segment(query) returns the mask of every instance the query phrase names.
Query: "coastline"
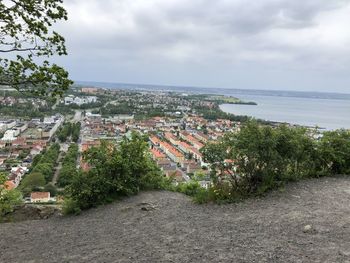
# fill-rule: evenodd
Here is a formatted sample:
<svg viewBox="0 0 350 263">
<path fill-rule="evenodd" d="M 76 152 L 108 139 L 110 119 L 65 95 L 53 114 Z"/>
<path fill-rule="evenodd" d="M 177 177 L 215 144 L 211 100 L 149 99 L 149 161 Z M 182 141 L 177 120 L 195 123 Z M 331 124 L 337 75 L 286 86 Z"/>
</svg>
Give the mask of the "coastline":
<svg viewBox="0 0 350 263">
<path fill-rule="evenodd" d="M 237 103 L 225 103 L 217 105 L 219 106 L 220 111 L 224 112 L 224 113 L 236 116 L 244 116 L 250 118 L 255 119 L 258 121 L 272 126 L 285 125 L 296 127 L 303 127 L 309 129 L 317 129 L 321 131 L 328 130 L 326 127 L 323 127 L 315 125 L 307 125 L 289 122 L 287 121 L 281 121 L 273 120 L 262 118 L 258 118 L 258 117 L 247 114 L 236 114 L 230 111 L 224 109 L 222 108 L 226 105 L 234 105 L 234 104 L 238 105 L 257 106 L 259 105 L 257 104 Z"/>
</svg>

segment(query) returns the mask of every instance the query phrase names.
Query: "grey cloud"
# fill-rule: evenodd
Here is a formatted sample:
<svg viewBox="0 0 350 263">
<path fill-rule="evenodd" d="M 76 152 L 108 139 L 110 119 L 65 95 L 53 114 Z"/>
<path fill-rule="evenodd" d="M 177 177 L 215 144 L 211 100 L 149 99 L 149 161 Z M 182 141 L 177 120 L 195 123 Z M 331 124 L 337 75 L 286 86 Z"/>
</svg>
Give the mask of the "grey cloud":
<svg viewBox="0 0 350 263">
<path fill-rule="evenodd" d="M 70 15 L 69 23 L 60 25 L 58 29 L 66 36 L 71 59 L 78 61 L 85 60 L 87 64 L 96 69 L 96 81 L 107 76 L 99 70 L 104 67 L 119 69 L 120 77 L 131 81 L 132 71 L 146 81 L 148 76 L 155 75 L 164 69 L 173 70 L 174 74 L 168 79 L 175 85 L 173 78 L 191 80 L 189 74 L 184 75 L 183 68 L 188 72 L 196 72 L 191 82 L 202 83 L 196 81 L 202 69 L 204 84 L 209 71 L 214 68 L 226 74 L 225 79 L 217 82 L 234 84 L 235 80 L 230 78 L 230 68 L 253 69 L 256 76 L 262 76 L 266 68 L 282 70 L 286 76 L 290 70 L 299 71 L 318 68 L 325 70 L 325 65 L 336 58 L 342 66 L 350 64 L 344 53 L 348 51 L 344 48 L 336 50 L 333 46 L 328 47 L 320 23 L 320 16 L 325 13 L 337 12 L 349 6 L 350 0 L 310 0 L 306 1 L 284 0 L 265 0 L 257 1 L 235 0 L 117 0 L 64 0 Z M 215 85 L 212 75 L 207 81 Z M 331 67 L 338 68 L 335 62 Z M 239 80 L 240 86 L 245 80 Z M 84 76 L 83 72 L 78 74 L 78 76 Z M 186 86 L 192 83 L 181 83 Z M 250 79 L 247 83 L 252 84 Z"/>
</svg>

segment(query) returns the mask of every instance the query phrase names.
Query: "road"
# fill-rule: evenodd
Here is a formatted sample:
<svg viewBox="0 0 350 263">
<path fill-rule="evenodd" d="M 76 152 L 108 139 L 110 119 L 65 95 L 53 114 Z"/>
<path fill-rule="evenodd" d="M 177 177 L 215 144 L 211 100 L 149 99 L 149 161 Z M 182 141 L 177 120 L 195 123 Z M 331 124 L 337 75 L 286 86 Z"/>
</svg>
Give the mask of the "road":
<svg viewBox="0 0 350 263">
<path fill-rule="evenodd" d="M 82 120 L 82 111 L 80 110 L 76 110 L 75 113 L 73 120 L 73 122 L 76 122 L 74 123 L 79 122 Z"/>
<path fill-rule="evenodd" d="M 55 170 L 55 171 L 51 184 L 56 185 L 59 175 L 60 171 L 62 167 L 62 159 L 63 153 L 66 153 L 69 147 L 67 143 L 60 143 L 60 152 L 58 158 L 58 164 Z"/>
</svg>

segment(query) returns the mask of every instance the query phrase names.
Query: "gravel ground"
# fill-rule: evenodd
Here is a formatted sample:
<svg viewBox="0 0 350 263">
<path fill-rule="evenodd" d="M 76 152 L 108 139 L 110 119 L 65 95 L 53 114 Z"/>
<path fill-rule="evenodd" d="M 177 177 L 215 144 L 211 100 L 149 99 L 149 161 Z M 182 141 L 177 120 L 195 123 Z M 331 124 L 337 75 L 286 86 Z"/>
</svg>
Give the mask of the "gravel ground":
<svg viewBox="0 0 350 263">
<path fill-rule="evenodd" d="M 315 262 L 350 262 L 350 177 L 339 177 L 310 180 L 288 185 L 283 192 L 276 191 L 261 199 L 250 199 L 242 203 L 226 205 L 196 205 L 187 197 L 177 193 L 163 192 L 146 192 L 134 197 L 109 205 L 88 211 L 79 216 L 4 224 L 0 224 L 0 262 L 151 262 Z"/>
</svg>

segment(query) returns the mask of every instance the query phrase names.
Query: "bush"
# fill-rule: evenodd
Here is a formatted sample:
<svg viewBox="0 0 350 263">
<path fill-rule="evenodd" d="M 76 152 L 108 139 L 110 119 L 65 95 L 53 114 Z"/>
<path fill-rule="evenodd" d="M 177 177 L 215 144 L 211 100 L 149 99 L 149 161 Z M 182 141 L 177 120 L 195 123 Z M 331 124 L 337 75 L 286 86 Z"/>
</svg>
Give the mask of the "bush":
<svg viewBox="0 0 350 263">
<path fill-rule="evenodd" d="M 50 196 L 53 197 L 57 195 L 57 189 L 53 184 L 49 183 L 50 184 L 45 185 L 44 190 L 46 192 L 50 192 Z"/>
<path fill-rule="evenodd" d="M 259 195 L 282 186 L 290 181 L 297 181 L 304 178 L 324 176 L 330 176 L 336 174 L 345 174 L 350 173 L 350 132 L 343 130 L 323 133 L 322 139 L 316 139 L 318 131 L 311 131 L 304 128 L 298 128 L 282 125 L 277 127 L 263 126 L 254 121 L 250 121 L 245 124 L 239 133 L 226 134 L 218 143 L 208 143 L 201 151 L 204 157 L 204 161 L 211 165 L 211 178 L 214 184 L 215 200 L 234 200 L 253 195 Z"/>
<path fill-rule="evenodd" d="M 62 209 L 63 213 L 63 214 L 68 215 L 68 214 L 77 215 L 81 213 L 81 210 L 78 204 L 75 200 L 68 198 L 67 197 L 64 201 Z"/>
<path fill-rule="evenodd" d="M 190 196 L 194 196 L 202 189 L 203 189 L 197 181 L 192 181 L 185 183 L 181 183 L 177 185 L 176 190 L 176 191 Z"/>
<path fill-rule="evenodd" d="M 1 173 L 0 174 L 0 223 L 3 216 L 13 211 L 14 207 L 22 203 L 22 196 L 20 192 L 16 189 L 14 189 L 10 190 L 6 188 L 5 184 L 7 180 L 7 176 L 5 174 Z"/>
<path fill-rule="evenodd" d="M 61 168 L 58 180 L 58 184 L 60 187 L 64 187 L 68 185 L 72 182 L 72 178 L 76 175 L 77 171 L 76 167 L 76 163 L 78 156 L 78 145 L 76 144 L 71 144 L 63 160 L 62 164 L 62 168 Z"/>
<path fill-rule="evenodd" d="M 152 160 L 148 150 L 148 145 L 143 136 L 134 133 L 131 139 L 125 138 L 118 147 L 112 144 L 103 141 L 99 147 L 92 148 L 85 153 L 84 158 L 92 168 L 89 172 L 78 172 L 73 178 L 71 182 L 66 189 L 66 197 L 73 201 L 75 205 L 82 209 L 86 209 L 107 203 L 119 197 L 137 194 L 140 190 L 161 189 L 168 187 L 169 181 L 164 178 L 159 169 Z"/>
<path fill-rule="evenodd" d="M 23 194 L 25 196 L 29 196 L 32 191 L 40 190 L 45 184 L 45 179 L 44 175 L 38 172 L 33 172 L 30 174 L 25 176 L 20 185 L 19 188 Z"/>
</svg>

